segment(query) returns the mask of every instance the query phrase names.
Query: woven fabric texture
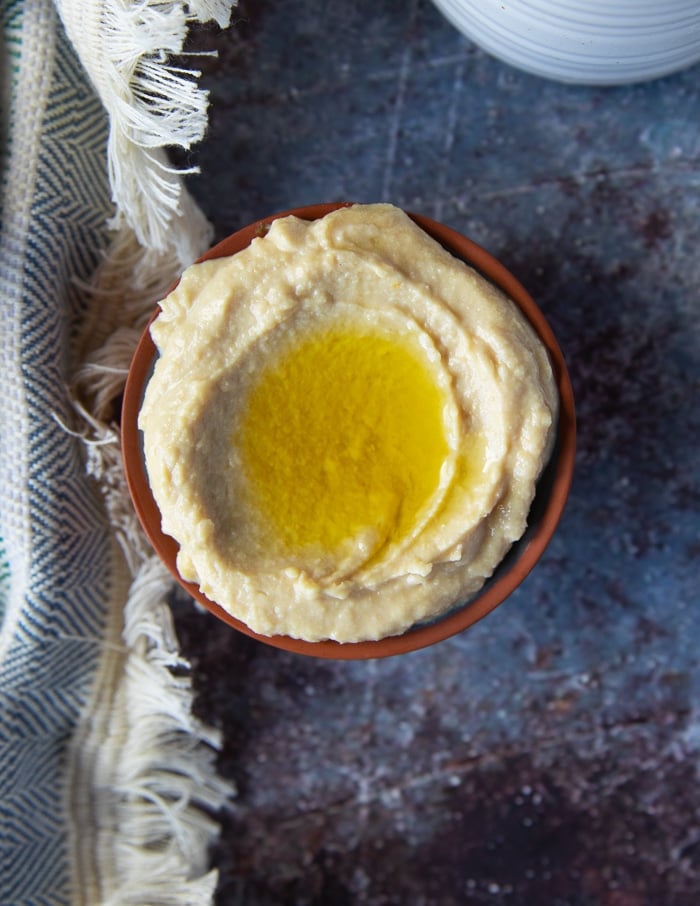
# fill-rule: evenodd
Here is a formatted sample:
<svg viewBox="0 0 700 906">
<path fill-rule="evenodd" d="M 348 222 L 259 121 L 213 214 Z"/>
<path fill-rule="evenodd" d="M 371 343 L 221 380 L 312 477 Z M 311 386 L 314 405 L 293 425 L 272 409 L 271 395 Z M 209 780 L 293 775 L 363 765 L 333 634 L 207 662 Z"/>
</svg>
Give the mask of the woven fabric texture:
<svg viewBox="0 0 700 906">
<path fill-rule="evenodd" d="M 85 290 L 110 253 L 121 212 L 114 203 L 106 150 L 115 125 L 61 22 L 69 2 L 57 9 L 49 0 L 10 0 L 3 5 L 2 229 L 0 239 L 1 373 L 3 402 L 0 412 L 0 905 L 151 902 L 148 885 L 172 878 L 172 903 L 210 903 L 216 877 L 207 870 L 203 853 L 216 830 L 214 822 L 197 814 L 196 801 L 214 810 L 228 794 L 197 747 L 217 744 L 188 714 L 189 689 L 163 604 L 168 585 L 153 564 L 139 560 L 136 576 L 105 500 L 104 485 L 119 486 L 118 432 L 106 425 L 113 452 L 112 475 L 88 476 L 89 461 L 71 385 L 84 353 L 86 322 L 120 325 L 119 299 L 106 294 L 96 315 L 94 295 Z M 147 782 L 133 765 L 161 763 L 171 758 L 178 788 L 152 768 L 153 784 L 165 792 L 156 823 Z M 147 276 L 159 263 L 141 248 L 142 282 L 149 288 L 172 278 L 172 272 Z M 137 596 L 148 631 L 136 631 L 127 606 Z M 181 249 L 201 246 L 204 234 L 199 223 L 197 235 L 179 236 Z M 116 394 L 124 371 L 106 364 L 107 373 L 117 372 Z M 176 847 L 178 833 L 194 859 Z M 175 192 L 172 216 L 183 211 Z M 135 703 L 133 688 L 144 690 Z"/>
</svg>

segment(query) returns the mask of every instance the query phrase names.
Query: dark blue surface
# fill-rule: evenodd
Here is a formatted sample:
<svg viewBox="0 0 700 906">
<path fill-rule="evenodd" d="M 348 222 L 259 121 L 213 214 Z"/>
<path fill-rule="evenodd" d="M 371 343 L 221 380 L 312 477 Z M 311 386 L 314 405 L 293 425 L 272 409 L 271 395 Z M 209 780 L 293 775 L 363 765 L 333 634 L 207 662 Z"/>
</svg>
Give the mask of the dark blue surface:
<svg viewBox="0 0 700 906">
<path fill-rule="evenodd" d="M 190 186 L 222 237 L 253 220 L 296 205 L 335 200 L 388 201 L 443 221 L 474 239 L 509 267 L 540 304 L 558 337 L 570 367 L 579 416 L 579 449 L 572 495 L 560 528 L 537 569 L 504 605 L 468 633 L 416 654 L 370 663 L 323 662 L 285 654 L 244 638 L 179 602 L 178 629 L 195 666 L 201 714 L 225 729 L 221 769 L 239 783 L 240 796 L 223 822 L 220 904 L 516 904 L 520 906 L 696 906 L 700 901 L 700 698 L 698 561 L 700 556 L 700 100 L 698 68 L 648 84 L 607 89 L 565 86 L 537 79 L 497 62 L 464 40 L 428 2 L 248 2 L 239 7 L 240 22 L 217 38 L 219 61 L 202 61 L 212 101 L 210 134 L 191 156 L 203 170 Z"/>
</svg>

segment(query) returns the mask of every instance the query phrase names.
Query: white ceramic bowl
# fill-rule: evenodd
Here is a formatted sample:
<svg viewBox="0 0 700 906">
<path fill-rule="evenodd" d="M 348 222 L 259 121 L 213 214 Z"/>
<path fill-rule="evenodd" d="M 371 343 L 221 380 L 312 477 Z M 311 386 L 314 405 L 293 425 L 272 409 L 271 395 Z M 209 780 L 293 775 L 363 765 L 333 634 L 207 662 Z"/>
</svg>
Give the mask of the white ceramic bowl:
<svg viewBox="0 0 700 906">
<path fill-rule="evenodd" d="M 525 71 L 559 81 L 581 84 L 613 85 L 650 80 L 690 66 L 700 61 L 700 0 L 548 0 L 432 0 L 442 13 L 468 38 L 492 55 Z"/>
</svg>

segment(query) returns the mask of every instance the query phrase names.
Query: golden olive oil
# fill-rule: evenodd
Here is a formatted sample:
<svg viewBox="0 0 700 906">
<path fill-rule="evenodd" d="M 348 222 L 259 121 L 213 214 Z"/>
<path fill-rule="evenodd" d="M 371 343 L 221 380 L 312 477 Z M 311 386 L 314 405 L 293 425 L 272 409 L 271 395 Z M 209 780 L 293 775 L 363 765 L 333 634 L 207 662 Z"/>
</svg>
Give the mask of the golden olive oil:
<svg viewBox="0 0 700 906">
<path fill-rule="evenodd" d="M 353 539 L 372 536 L 371 547 L 374 552 L 409 535 L 439 486 L 441 470 L 449 450 L 444 421 L 446 393 L 437 382 L 426 354 L 413 338 L 392 335 L 363 326 L 334 324 L 306 335 L 284 349 L 256 375 L 233 441 L 238 446 L 250 495 L 277 540 L 293 553 L 316 547 L 331 555 Z"/>
</svg>

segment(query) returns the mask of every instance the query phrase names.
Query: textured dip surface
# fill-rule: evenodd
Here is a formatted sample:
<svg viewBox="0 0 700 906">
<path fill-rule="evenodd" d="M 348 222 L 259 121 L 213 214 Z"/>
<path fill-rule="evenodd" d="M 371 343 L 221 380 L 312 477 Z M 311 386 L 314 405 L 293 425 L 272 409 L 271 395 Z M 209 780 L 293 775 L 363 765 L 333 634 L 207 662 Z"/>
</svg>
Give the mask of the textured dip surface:
<svg viewBox="0 0 700 906">
<path fill-rule="evenodd" d="M 165 301 L 151 329 L 159 354 L 140 415 L 149 480 L 162 516 L 162 528 L 179 542 L 178 569 L 184 579 L 197 582 L 203 593 L 259 633 L 348 642 L 385 637 L 442 613 L 476 593 L 526 526 L 537 479 L 551 451 L 558 399 L 546 351 L 515 305 L 476 272 L 444 250 L 401 211 L 389 205 L 353 205 L 311 223 L 291 216 L 274 221 L 265 235 L 234 256 L 191 266 Z"/>
</svg>

